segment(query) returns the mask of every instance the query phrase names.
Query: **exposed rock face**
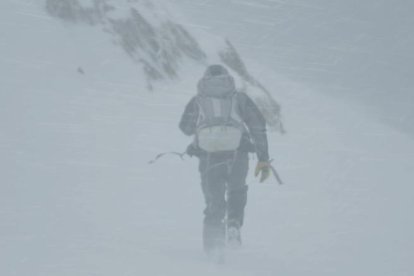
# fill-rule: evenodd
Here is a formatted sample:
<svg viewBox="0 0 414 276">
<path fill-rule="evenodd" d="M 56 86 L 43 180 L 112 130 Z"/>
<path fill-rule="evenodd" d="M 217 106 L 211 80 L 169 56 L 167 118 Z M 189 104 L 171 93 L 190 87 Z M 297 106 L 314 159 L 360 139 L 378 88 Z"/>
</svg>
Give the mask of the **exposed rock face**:
<svg viewBox="0 0 414 276">
<path fill-rule="evenodd" d="M 104 1 L 98 0 L 93 1 L 91 7 L 85 7 L 80 4 L 77 0 L 46 0 L 46 8 L 49 13 L 54 16 L 62 19 L 66 21 L 77 22 L 81 22 L 85 23 L 92 24 L 102 23 L 106 13 L 107 12 L 114 9 Z"/>
<path fill-rule="evenodd" d="M 113 35 L 122 47 L 135 61 L 141 65 L 148 81 L 148 87 L 151 89 L 153 81 L 168 78 L 173 78 L 177 77 L 178 64 L 181 59 L 187 58 L 204 63 L 206 56 L 194 38 L 180 25 L 168 19 L 149 20 L 143 14 L 150 14 L 156 11 L 152 3 L 148 1 L 126 1 L 122 4 L 128 7 L 128 12 L 121 18 L 111 15 L 117 12 L 117 8 L 111 5 L 108 0 L 99 0 L 89 1 L 88 5 L 82 4 L 77 0 L 46 0 L 46 9 L 51 15 L 68 22 L 100 26 Z M 139 12 L 141 8 L 143 12 Z"/>
<path fill-rule="evenodd" d="M 222 62 L 237 73 L 245 83 L 245 84 L 257 89 L 264 93 L 265 97 L 261 96 L 254 99 L 255 103 L 257 104 L 267 121 L 268 125 L 281 132 L 282 133 L 286 133 L 281 119 L 281 107 L 274 99 L 271 95 L 269 91 L 257 80 L 249 73 L 243 61 L 234 46 L 228 40 L 226 41 L 227 47 L 218 53 Z M 245 89 L 248 90 L 247 86 Z"/>
</svg>

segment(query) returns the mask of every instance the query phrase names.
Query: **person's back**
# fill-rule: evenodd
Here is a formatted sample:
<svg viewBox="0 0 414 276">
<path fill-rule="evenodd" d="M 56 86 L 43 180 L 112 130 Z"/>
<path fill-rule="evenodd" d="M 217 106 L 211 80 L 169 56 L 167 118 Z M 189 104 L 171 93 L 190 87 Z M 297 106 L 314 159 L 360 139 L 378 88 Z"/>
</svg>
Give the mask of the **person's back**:
<svg viewBox="0 0 414 276">
<path fill-rule="evenodd" d="M 249 162 L 248 152 L 256 152 L 259 161 L 256 167 L 256 175 L 261 172 L 261 182 L 269 176 L 269 160 L 265 121 L 261 113 L 252 100 L 245 94 L 236 91 L 234 80 L 222 65 L 210 65 L 204 75 L 198 84 L 198 94 L 192 98 L 186 107 L 179 125 L 180 129 L 187 135 L 194 135 L 194 142 L 187 148 L 187 153 L 198 157 L 200 161 L 199 166 L 202 188 L 206 204 L 203 235 L 204 247 L 207 253 L 224 246 L 226 229 L 231 243 L 241 243 L 240 231 L 244 218 L 244 210 L 247 199 L 247 189 L 246 180 Z"/>
</svg>

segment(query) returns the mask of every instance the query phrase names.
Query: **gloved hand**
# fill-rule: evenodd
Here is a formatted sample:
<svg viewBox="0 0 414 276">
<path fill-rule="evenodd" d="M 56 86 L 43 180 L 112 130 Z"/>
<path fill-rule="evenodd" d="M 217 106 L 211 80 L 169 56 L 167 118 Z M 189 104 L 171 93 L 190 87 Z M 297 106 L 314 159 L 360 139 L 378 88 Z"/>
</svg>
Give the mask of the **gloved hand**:
<svg viewBox="0 0 414 276">
<path fill-rule="evenodd" d="M 261 183 L 267 179 L 269 177 L 270 173 L 270 163 L 266 161 L 259 161 L 257 164 L 255 171 L 255 177 L 257 177 L 261 172 L 260 183 Z"/>
<path fill-rule="evenodd" d="M 190 143 L 186 149 L 186 154 L 190 156 L 191 157 L 196 156 L 196 157 L 200 155 L 200 150 L 193 144 L 195 143 L 191 143 L 191 145 Z"/>
</svg>

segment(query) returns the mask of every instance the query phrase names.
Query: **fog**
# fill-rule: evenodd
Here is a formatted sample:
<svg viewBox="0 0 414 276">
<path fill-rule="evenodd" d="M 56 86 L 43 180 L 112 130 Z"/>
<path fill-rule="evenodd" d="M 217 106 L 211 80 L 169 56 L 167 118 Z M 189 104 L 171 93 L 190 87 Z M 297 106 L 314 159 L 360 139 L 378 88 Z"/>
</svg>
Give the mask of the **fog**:
<svg viewBox="0 0 414 276">
<path fill-rule="evenodd" d="M 414 155 L 411 69 L 413 60 L 412 3 L 408 1 L 248 0 L 167 0 L 116 0 L 9 0 L 0 2 L 0 226 L 0 275 L 71 275 L 169 275 L 349 275 L 413 275 L 414 222 L 410 213 L 413 208 Z M 253 176 L 258 157 L 249 154 L 248 200 L 242 233 L 243 245 L 237 250 L 225 248 L 225 262 L 219 265 L 207 259 L 202 248 L 202 224 L 204 205 L 197 157 L 179 156 L 193 140 L 179 130 L 178 123 L 186 105 L 197 92 L 197 84 L 208 64 L 223 63 L 235 80 L 237 89 L 247 94 L 256 104 L 265 117 L 268 127 L 269 155 L 284 184 L 280 186 L 273 176 L 262 184 Z"/>
<path fill-rule="evenodd" d="M 413 90 L 412 75 L 414 59 L 414 24 L 411 12 L 414 7 L 412 2 L 403 0 L 391 1 L 352 1 L 325 0 L 307 1 L 301 0 L 279 1 L 262 0 L 250 1 L 198 1 L 174 0 L 183 5 L 183 10 L 193 18 L 193 22 L 196 26 L 205 28 L 217 34 L 229 37 L 238 46 L 241 53 L 255 53 L 251 58 L 256 62 L 269 65 L 278 73 L 311 87 L 316 91 L 345 100 L 349 100 L 360 103 L 380 120 L 413 136 Z M 223 10 L 222 5 L 230 7 Z"/>
</svg>

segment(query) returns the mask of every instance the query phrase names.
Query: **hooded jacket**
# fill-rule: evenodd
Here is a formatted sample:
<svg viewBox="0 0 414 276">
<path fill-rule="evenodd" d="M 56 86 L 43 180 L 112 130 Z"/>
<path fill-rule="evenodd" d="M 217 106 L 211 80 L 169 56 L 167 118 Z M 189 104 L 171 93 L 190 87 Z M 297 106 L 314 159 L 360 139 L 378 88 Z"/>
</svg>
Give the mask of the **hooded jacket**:
<svg viewBox="0 0 414 276">
<path fill-rule="evenodd" d="M 210 65 L 207 69 L 203 77 L 198 83 L 198 94 L 191 99 L 187 105 L 179 123 L 179 127 L 183 133 L 189 136 L 194 135 L 197 129 L 197 124 L 200 112 L 200 108 L 197 102 L 197 97 L 210 97 L 217 98 L 232 97 L 235 93 L 236 102 L 240 117 L 246 126 L 248 131 L 243 136 L 239 150 L 244 151 L 252 151 L 256 152 L 259 161 L 269 161 L 268 148 L 268 144 L 266 132 L 266 123 L 262 114 L 255 104 L 245 93 L 237 92 L 233 78 L 223 66 L 219 65 Z"/>
</svg>

